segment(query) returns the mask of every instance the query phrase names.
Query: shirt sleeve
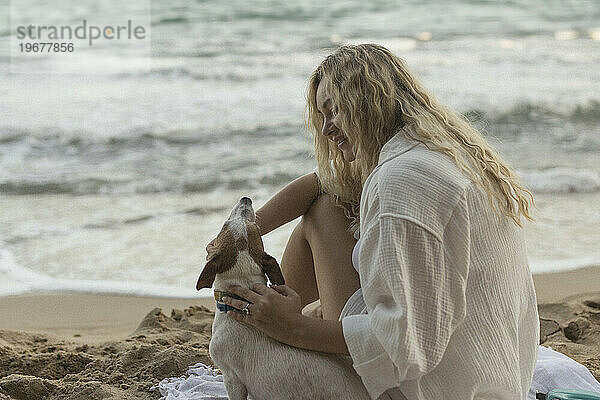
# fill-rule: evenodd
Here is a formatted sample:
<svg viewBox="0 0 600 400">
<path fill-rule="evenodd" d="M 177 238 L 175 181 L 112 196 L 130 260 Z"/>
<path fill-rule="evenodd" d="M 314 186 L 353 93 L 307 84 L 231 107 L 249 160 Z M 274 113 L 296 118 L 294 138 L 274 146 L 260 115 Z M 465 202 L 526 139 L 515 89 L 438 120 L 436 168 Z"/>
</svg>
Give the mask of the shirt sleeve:
<svg viewBox="0 0 600 400">
<path fill-rule="evenodd" d="M 342 319 L 343 332 L 355 368 L 373 399 L 377 398 L 387 389 L 399 386 L 400 382 L 415 379 L 431 371 L 441 360 L 453 331 L 465 316 L 465 301 L 466 273 L 468 265 L 468 235 L 462 234 L 450 235 L 454 241 L 448 246 L 444 245 L 444 237 L 437 235 L 416 221 L 389 214 L 382 214 L 363 234 L 359 257 L 361 286 L 368 314 L 348 316 Z"/>
</svg>

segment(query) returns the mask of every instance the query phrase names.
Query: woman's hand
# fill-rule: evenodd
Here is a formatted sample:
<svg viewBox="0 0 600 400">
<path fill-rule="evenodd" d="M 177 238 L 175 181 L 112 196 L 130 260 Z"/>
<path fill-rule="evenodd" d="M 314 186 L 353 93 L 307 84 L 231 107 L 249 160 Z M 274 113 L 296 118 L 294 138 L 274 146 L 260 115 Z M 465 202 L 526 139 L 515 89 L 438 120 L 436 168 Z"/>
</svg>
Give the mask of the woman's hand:
<svg viewBox="0 0 600 400">
<path fill-rule="evenodd" d="M 236 311 L 228 311 L 227 316 L 255 327 L 274 339 L 289 345 L 309 350 L 350 355 L 343 334 L 342 321 L 324 320 L 302 315 L 301 310 L 301 300 L 299 294 L 285 285 L 267 287 L 263 284 L 254 284 L 253 290 L 238 286 L 229 286 L 227 290 L 252 302 L 248 307 L 249 315 Z M 248 303 L 242 300 L 223 298 L 225 303 L 242 311 Z"/>
<path fill-rule="evenodd" d="M 247 299 L 253 304 L 248 305 L 249 315 L 236 311 L 228 311 L 227 316 L 253 326 L 262 331 L 269 336 L 279 341 L 293 346 L 297 338 L 302 319 L 308 317 L 302 316 L 301 298 L 297 292 L 285 285 L 267 287 L 263 284 L 258 283 L 253 286 L 252 290 L 237 285 L 228 287 L 227 291 Z M 227 297 L 223 299 L 224 303 L 241 310 L 246 306 L 248 302 Z"/>
</svg>

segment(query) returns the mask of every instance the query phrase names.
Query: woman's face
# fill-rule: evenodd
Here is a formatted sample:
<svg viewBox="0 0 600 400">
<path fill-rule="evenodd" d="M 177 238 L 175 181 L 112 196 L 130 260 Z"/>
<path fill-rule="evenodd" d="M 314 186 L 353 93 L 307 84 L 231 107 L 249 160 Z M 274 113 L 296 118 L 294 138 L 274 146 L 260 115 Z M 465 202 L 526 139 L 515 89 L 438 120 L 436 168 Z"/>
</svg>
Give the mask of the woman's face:
<svg viewBox="0 0 600 400">
<path fill-rule="evenodd" d="M 336 143 L 338 147 L 341 151 L 345 160 L 349 162 L 354 161 L 356 157 L 352 144 L 340 128 L 338 108 L 336 104 L 334 104 L 327 92 L 326 85 L 326 78 L 322 78 L 317 89 L 316 97 L 317 111 L 324 117 L 324 122 L 321 133 L 330 140 Z"/>
</svg>

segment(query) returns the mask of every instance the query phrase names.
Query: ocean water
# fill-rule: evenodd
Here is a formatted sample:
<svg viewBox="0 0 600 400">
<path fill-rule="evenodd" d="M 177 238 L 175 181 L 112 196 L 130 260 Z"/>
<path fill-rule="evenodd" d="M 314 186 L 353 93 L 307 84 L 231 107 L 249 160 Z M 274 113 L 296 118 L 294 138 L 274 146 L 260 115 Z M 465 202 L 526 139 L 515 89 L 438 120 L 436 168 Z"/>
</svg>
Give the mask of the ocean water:
<svg viewBox="0 0 600 400">
<path fill-rule="evenodd" d="M 113 59 L 97 60 L 102 69 L 110 63 L 112 74 L 10 74 L 8 6 L 0 7 L 0 198 L 0 295 L 59 290 L 194 297 L 196 280 L 204 264 L 206 243 L 216 235 L 234 203 L 242 196 L 250 196 L 258 207 L 289 181 L 314 169 L 311 142 L 302 125 L 308 76 L 323 57 L 341 44 L 368 42 L 382 43 L 403 58 L 436 97 L 474 120 L 536 196 L 536 222 L 525 227 L 532 272 L 563 270 L 600 262 L 600 68 L 600 3 L 596 1 L 405 1 L 276 1 L 185 1 L 151 2 L 152 69 L 137 68 L 141 54 L 129 48 L 114 49 Z M 74 23 L 93 12 L 93 7 L 71 0 L 48 2 L 18 2 L 30 15 Z M 280 259 L 293 223 L 265 236 L 266 250 Z M 118 15 L 120 2 L 113 2 Z"/>
</svg>

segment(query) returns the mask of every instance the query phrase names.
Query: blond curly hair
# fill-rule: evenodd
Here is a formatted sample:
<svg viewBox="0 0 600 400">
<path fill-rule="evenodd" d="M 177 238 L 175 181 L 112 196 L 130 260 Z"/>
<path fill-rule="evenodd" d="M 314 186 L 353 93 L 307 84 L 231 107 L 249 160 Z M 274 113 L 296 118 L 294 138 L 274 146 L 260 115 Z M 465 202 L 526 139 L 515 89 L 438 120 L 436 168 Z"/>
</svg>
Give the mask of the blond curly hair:
<svg viewBox="0 0 600 400">
<path fill-rule="evenodd" d="M 499 155 L 486 141 L 481 133 L 473 127 L 466 117 L 438 103 L 409 70 L 403 61 L 385 48 L 376 44 L 362 44 L 341 47 L 324 59 L 311 76 L 307 96 L 306 121 L 308 130 L 313 134 L 316 159 L 323 191 L 333 195 L 337 204 L 353 222 L 350 229 L 353 233 L 358 227 L 360 197 L 364 183 L 377 164 L 380 151 L 385 143 L 401 130 L 408 137 L 421 142 L 432 149 L 449 155 L 466 174 L 485 191 L 491 206 L 498 214 L 510 217 L 517 225 L 521 226 L 521 215 L 531 221 L 530 207 L 535 204 L 531 192 L 525 188 Z M 355 162 L 346 161 L 338 147 L 321 133 L 324 120 L 316 105 L 317 88 L 323 79 L 328 94 L 339 113 L 340 128 L 353 144 L 356 155 Z"/>
</svg>

